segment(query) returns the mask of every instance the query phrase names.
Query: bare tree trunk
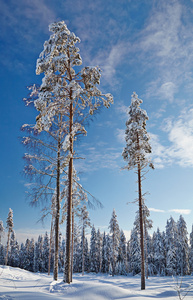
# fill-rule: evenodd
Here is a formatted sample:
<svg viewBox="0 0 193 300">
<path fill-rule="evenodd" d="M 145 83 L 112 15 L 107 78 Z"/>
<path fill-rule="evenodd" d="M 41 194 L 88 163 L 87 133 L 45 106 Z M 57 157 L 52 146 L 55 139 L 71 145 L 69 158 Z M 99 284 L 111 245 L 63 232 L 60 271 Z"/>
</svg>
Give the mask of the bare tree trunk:
<svg viewBox="0 0 193 300">
<path fill-rule="evenodd" d="M 53 216 L 52 219 L 51 223 L 50 236 L 50 242 L 49 253 L 48 268 L 48 275 L 50 275 L 50 271 L 51 257 L 52 246 L 53 234 Z"/>
<path fill-rule="evenodd" d="M 84 253 L 84 249 L 85 235 L 84 224 L 83 226 L 82 241 L 82 277 L 84 274 L 84 264 L 85 258 Z"/>
<path fill-rule="evenodd" d="M 73 138 L 72 134 L 73 116 L 73 105 L 71 101 L 70 108 L 70 124 L 69 128 L 70 138 L 70 153 L 71 155 L 69 163 L 68 184 L 69 184 L 68 189 L 68 200 L 67 217 L 66 236 L 66 252 L 65 271 L 65 276 L 64 281 L 70 284 L 71 280 L 71 231 L 72 211 L 72 191 L 73 163 Z"/>
<path fill-rule="evenodd" d="M 145 237 L 144 241 L 145 245 L 145 265 L 146 275 L 146 279 L 148 279 L 148 259 L 147 244 L 147 231 L 145 223 L 145 220 L 144 222 L 144 231 Z"/>
<path fill-rule="evenodd" d="M 138 186 L 139 204 L 139 208 L 140 226 L 140 238 L 141 256 L 141 290 L 144 290 L 145 288 L 145 270 L 144 253 L 144 238 L 143 221 L 143 207 L 142 198 L 141 181 L 141 169 L 140 158 L 138 158 Z M 139 138 L 137 133 L 137 139 L 138 149 L 140 149 L 139 142 Z"/>
<path fill-rule="evenodd" d="M 59 136 L 58 143 L 57 162 L 57 178 L 56 197 L 56 204 L 55 223 L 55 244 L 54 263 L 54 280 L 57 280 L 58 278 L 58 268 L 59 250 L 59 226 L 60 208 L 60 157 L 61 145 L 60 138 Z"/>
<path fill-rule="evenodd" d="M 113 246 L 112 244 L 113 248 L 113 252 L 112 267 L 112 276 L 114 276 L 115 272 L 115 243 L 114 232 L 112 238 L 113 236 Z"/>
<path fill-rule="evenodd" d="M 141 184 L 141 173 L 140 162 L 138 165 L 138 184 L 139 202 L 139 207 L 140 225 L 140 238 L 141 256 L 141 288 L 142 290 L 145 289 L 145 276 L 144 259 L 144 241 L 143 224 L 143 220 L 142 205 L 142 201 Z"/>
<path fill-rule="evenodd" d="M 73 267 L 73 261 L 74 247 L 74 216 L 73 205 L 73 201 L 72 204 L 72 234 L 71 249 L 71 283 L 72 281 Z"/>
<path fill-rule="evenodd" d="M 7 265 L 8 259 L 8 258 L 9 244 L 11 231 L 9 230 L 8 229 L 8 234 L 7 245 L 6 254 L 5 261 L 5 265 Z"/>
</svg>

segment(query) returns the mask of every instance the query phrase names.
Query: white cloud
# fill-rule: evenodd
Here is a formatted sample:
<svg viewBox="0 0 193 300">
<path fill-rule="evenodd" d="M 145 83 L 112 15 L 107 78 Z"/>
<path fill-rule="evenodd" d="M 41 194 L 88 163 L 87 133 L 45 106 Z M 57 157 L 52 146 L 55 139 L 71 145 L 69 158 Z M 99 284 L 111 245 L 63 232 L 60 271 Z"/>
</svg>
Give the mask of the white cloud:
<svg viewBox="0 0 193 300">
<path fill-rule="evenodd" d="M 185 4 L 181 3 L 177 0 L 171 1 L 158 1 L 152 10 L 146 26 L 141 32 L 139 41 L 137 41 L 136 46 L 142 59 L 145 61 L 145 67 L 151 69 L 155 74 L 154 79 L 148 83 L 146 94 L 149 97 L 153 97 L 161 99 L 166 99 L 170 102 L 173 102 L 176 94 L 181 85 L 192 87 L 192 74 L 191 72 L 193 64 L 193 39 L 192 24 L 189 17 L 191 13 Z"/>
<path fill-rule="evenodd" d="M 162 130 L 166 132 L 167 138 L 164 142 L 167 146 L 162 145 L 158 135 L 150 133 L 150 141 L 152 148 L 152 157 L 156 168 L 163 168 L 168 165 L 175 164 L 179 165 L 183 167 L 193 167 L 193 109 L 185 109 L 178 118 L 170 118 L 164 119 L 163 123 Z"/>
<path fill-rule="evenodd" d="M 173 210 L 169 210 L 169 212 L 175 212 L 175 213 L 188 215 L 192 212 L 191 211 L 190 209 L 171 209 Z"/>
<path fill-rule="evenodd" d="M 165 213 L 166 211 L 159 209 L 153 208 L 149 208 L 149 211 L 154 212 Z"/>
<path fill-rule="evenodd" d="M 81 172 L 90 172 L 95 171 L 99 169 L 115 169 L 120 170 L 121 166 L 119 164 L 121 157 L 122 149 L 118 149 L 113 147 L 107 147 L 107 145 L 104 147 L 97 148 L 92 146 L 88 147 L 87 147 L 86 144 L 82 145 L 81 149 L 83 152 L 83 154 L 79 153 L 79 156 L 86 158 L 83 160 L 77 160 L 75 161 L 76 169 Z"/>
<path fill-rule="evenodd" d="M 165 213 L 172 212 L 180 214 L 185 214 L 187 215 L 191 213 L 191 210 L 189 209 L 175 209 L 167 210 L 169 211 L 153 208 L 149 208 L 149 211 L 154 212 L 161 213 Z"/>
<path fill-rule="evenodd" d="M 118 129 L 117 127 L 115 134 L 117 138 L 120 143 L 125 144 L 125 130 L 123 129 Z"/>
</svg>

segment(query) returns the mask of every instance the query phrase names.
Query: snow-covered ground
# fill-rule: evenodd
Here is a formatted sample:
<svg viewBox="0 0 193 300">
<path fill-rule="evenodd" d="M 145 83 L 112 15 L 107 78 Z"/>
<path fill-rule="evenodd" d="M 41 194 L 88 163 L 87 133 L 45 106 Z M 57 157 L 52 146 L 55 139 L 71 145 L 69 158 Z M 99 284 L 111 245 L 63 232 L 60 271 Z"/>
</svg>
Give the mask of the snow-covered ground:
<svg viewBox="0 0 193 300">
<path fill-rule="evenodd" d="M 158 298 L 159 299 L 166 299 L 170 300 L 179 299 L 174 289 L 175 285 L 172 277 L 150 277 L 146 282 L 146 290 L 142 291 L 140 289 L 140 276 L 131 277 L 117 276 L 113 277 L 108 275 L 94 274 L 87 274 L 83 277 L 80 273 L 73 276 L 73 283 L 69 285 L 62 282 L 62 275 L 61 273 L 57 282 L 52 281 L 52 277 L 45 274 L 33 273 L 18 268 L 14 268 L 5 266 L 0 266 L 0 299 L 7 300 L 17 299 L 22 300 L 30 300 L 34 299 L 38 300 L 61 299 L 92 300 L 113 300 L 117 299 L 124 300 L 128 299 L 131 300 L 145 300 Z M 193 281 L 193 276 L 188 276 L 183 279 L 183 287 L 187 288 Z M 188 300 L 193 299 L 193 288 L 184 299 Z"/>
</svg>

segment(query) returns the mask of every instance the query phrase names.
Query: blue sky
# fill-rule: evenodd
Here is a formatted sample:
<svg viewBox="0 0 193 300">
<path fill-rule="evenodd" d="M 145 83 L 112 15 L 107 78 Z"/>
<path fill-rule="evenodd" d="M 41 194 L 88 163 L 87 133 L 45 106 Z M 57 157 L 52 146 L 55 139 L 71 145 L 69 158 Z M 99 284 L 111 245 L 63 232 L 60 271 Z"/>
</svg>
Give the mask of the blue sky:
<svg viewBox="0 0 193 300">
<path fill-rule="evenodd" d="M 79 153 L 86 158 L 77 164 L 77 168 L 81 173 L 81 184 L 105 205 L 102 210 L 90 211 L 91 222 L 98 228 L 107 231 L 113 208 L 115 208 L 120 226 L 124 231 L 130 231 L 134 221 L 137 205 L 133 203 L 137 196 L 136 174 L 132 171 L 120 171 L 124 164 L 121 154 L 125 145 L 124 140 L 125 121 L 127 120 L 126 109 L 130 104 L 131 94 L 135 91 L 143 101 L 142 108 L 146 110 L 149 117 L 147 129 L 151 136 L 152 156 L 156 169 L 148 173 L 143 184 L 143 192 L 148 192 L 146 205 L 150 208 L 155 231 L 159 225 L 161 230 L 165 229 L 166 221 L 172 215 L 176 221 L 181 213 L 184 217 L 190 233 L 193 221 L 193 88 L 193 1 L 183 1 L 177 0 L 165 1 L 97 0 L 93 1 L 83 0 L 59 0 L 55 1 L 47 0 L 0 0 L 0 65 L 1 98 L 0 103 L 0 155 L 1 159 L 0 176 L 0 218 L 5 224 L 9 208 L 13 208 L 15 229 L 18 240 L 44 233 L 49 227 L 49 220 L 46 221 L 44 227 L 36 221 L 40 218 L 40 208 L 30 208 L 24 192 L 28 189 L 28 181 L 22 174 L 24 149 L 19 140 L 21 125 L 25 123 L 35 123 L 36 110 L 25 107 L 22 98 L 27 96 L 27 86 L 33 83 L 41 83 L 41 77 L 35 75 L 36 61 L 43 48 L 43 42 L 49 38 L 48 24 L 55 21 L 64 20 L 70 30 L 80 37 L 81 41 L 79 46 L 84 65 L 94 66 L 98 65 L 102 69 L 101 88 L 104 92 L 113 93 L 115 104 L 109 109 L 104 108 L 87 129 L 87 137 L 82 138 L 78 146 Z M 60 230 L 65 233 L 63 226 Z"/>
</svg>

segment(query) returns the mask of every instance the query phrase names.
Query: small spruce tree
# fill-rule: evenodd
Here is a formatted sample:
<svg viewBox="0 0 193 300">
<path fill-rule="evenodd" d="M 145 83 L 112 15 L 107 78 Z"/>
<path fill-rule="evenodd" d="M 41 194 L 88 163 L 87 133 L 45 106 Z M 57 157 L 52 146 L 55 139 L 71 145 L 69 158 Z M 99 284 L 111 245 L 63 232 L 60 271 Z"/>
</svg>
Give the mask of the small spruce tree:
<svg viewBox="0 0 193 300">
<path fill-rule="evenodd" d="M 7 223 L 8 234 L 7 243 L 6 255 L 5 260 L 5 265 L 7 265 L 8 259 L 9 246 L 10 242 L 10 236 L 13 230 L 13 212 L 11 208 L 9 208 L 9 211 L 6 223 Z"/>
</svg>

